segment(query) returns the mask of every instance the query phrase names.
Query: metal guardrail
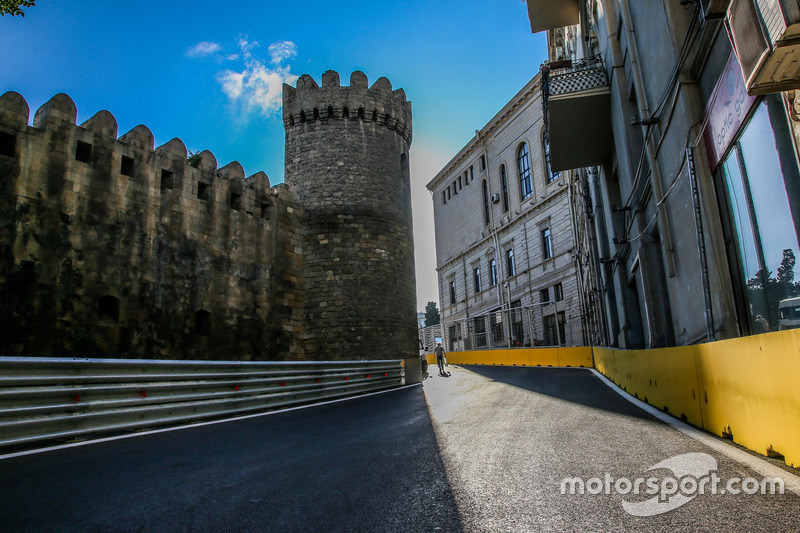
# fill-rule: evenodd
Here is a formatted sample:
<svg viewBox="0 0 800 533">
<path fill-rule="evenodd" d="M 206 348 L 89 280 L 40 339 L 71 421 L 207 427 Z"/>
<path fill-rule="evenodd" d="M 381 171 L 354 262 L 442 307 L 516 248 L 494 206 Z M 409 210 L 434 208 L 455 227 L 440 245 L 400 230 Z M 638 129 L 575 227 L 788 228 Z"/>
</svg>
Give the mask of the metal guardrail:
<svg viewBox="0 0 800 533">
<path fill-rule="evenodd" d="M 404 368 L 401 360 L 325 362 L 228 362 L 0 357 L 0 450 L 16 447 L 29 447 L 34 444 L 152 428 L 248 414 L 342 398 L 402 386 L 404 378 Z"/>
</svg>

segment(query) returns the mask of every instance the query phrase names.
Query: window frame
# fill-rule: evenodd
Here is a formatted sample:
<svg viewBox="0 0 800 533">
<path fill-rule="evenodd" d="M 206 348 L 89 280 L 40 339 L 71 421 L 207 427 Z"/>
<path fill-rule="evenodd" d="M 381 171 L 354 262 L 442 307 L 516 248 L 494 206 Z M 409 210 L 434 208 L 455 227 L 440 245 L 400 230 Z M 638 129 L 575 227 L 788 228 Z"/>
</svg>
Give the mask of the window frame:
<svg viewBox="0 0 800 533">
<path fill-rule="evenodd" d="M 527 143 L 522 142 L 517 151 L 517 170 L 519 175 L 520 189 L 520 195 L 522 200 L 525 200 L 533 196 L 533 191 L 532 174 L 530 164 L 530 152 Z"/>
</svg>

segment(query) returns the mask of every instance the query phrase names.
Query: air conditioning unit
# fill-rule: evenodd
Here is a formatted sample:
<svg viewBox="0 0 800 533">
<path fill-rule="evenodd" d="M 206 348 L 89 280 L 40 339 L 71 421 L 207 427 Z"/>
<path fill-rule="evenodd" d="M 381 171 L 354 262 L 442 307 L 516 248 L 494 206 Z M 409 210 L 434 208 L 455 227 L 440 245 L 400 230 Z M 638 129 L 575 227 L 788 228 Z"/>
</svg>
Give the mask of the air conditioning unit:
<svg viewBox="0 0 800 533">
<path fill-rule="evenodd" d="M 500 201 L 500 197 L 499 193 L 494 193 L 493 195 L 492 193 L 491 199 L 492 203 L 497 203 Z"/>
<path fill-rule="evenodd" d="M 728 10 L 728 27 L 733 47 L 741 66 L 748 93 L 753 96 L 789 90 L 800 89 L 800 3 L 796 0 L 733 0 Z"/>
</svg>

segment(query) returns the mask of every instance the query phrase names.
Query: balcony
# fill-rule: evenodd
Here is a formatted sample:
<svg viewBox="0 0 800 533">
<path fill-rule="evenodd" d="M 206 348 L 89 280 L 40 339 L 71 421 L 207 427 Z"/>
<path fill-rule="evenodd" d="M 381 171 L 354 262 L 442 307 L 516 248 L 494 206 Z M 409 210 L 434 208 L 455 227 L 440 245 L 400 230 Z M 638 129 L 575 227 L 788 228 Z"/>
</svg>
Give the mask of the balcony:
<svg viewBox="0 0 800 533">
<path fill-rule="evenodd" d="M 578 0 L 527 0 L 528 14 L 532 33 L 536 33 L 562 27 L 574 25 L 579 23 L 579 4 Z"/>
<path fill-rule="evenodd" d="M 546 63 L 541 66 L 544 115 L 550 146 L 551 166 L 553 170 L 566 170 L 600 164 L 603 158 L 611 152 L 613 146 L 610 116 L 610 93 L 607 75 L 600 56 L 576 61 L 565 61 Z"/>
</svg>

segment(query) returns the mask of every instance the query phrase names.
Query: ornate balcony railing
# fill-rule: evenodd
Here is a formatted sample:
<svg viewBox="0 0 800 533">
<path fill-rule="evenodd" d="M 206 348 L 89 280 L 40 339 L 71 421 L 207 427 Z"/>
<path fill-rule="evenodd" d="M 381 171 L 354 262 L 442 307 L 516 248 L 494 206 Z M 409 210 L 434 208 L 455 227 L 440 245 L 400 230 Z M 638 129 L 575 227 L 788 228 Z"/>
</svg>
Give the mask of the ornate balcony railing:
<svg viewBox="0 0 800 533">
<path fill-rule="evenodd" d="M 543 95 L 542 101 L 546 131 L 548 127 L 548 99 L 552 96 L 558 96 L 600 88 L 608 86 L 608 77 L 600 55 L 578 60 L 567 60 L 555 62 L 547 62 L 541 65 L 540 70 L 542 75 L 541 84 Z"/>
</svg>

